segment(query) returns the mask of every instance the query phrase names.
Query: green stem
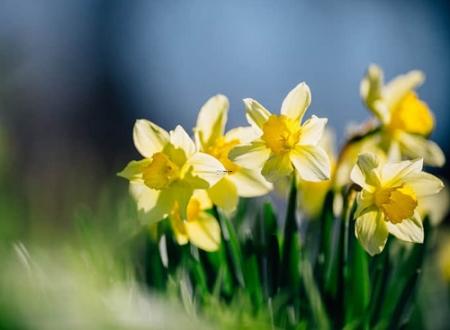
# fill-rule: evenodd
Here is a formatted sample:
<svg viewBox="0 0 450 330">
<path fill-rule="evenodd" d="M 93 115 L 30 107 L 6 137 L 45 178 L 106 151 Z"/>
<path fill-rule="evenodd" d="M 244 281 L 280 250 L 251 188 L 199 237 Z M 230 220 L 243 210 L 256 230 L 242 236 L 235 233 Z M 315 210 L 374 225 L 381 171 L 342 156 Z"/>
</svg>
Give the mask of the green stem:
<svg viewBox="0 0 450 330">
<path fill-rule="evenodd" d="M 296 251 L 299 252 L 298 248 L 298 230 L 296 214 L 297 202 L 297 190 L 295 177 L 295 173 L 292 177 L 291 185 L 287 207 L 284 231 L 284 237 L 282 251 L 282 257 L 280 275 L 280 287 L 288 288 L 295 284 L 295 274 L 298 274 L 298 255 L 294 255 L 291 253 Z"/>
</svg>

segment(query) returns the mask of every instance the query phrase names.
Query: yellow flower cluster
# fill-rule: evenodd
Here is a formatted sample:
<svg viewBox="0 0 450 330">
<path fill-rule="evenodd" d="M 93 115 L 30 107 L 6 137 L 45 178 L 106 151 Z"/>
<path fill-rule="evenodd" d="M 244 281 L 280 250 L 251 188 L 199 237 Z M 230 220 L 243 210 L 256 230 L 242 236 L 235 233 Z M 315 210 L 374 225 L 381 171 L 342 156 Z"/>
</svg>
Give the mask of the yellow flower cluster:
<svg viewBox="0 0 450 330">
<path fill-rule="evenodd" d="M 272 113 L 254 99 L 244 99 L 246 115 L 249 125 L 225 131 L 229 106 L 228 98 L 220 94 L 209 99 L 200 110 L 192 139 L 180 125 L 168 132 L 150 121 L 141 119 L 136 122 L 133 133 L 134 144 L 144 159 L 130 162 L 119 175 L 130 181 L 130 190 L 147 225 L 168 218 L 179 244 L 191 243 L 207 251 L 217 250 L 221 240 L 220 225 L 210 211 L 214 206 L 223 212 L 230 213 L 235 210 L 240 197 L 255 197 L 267 194 L 283 179 L 295 180 L 300 191 L 300 205 L 312 218 L 320 214 L 326 193 L 354 183 L 358 188 L 355 233 L 363 246 L 372 255 L 381 252 L 389 233 L 404 241 L 423 242 L 423 227 L 419 211 L 421 198 L 438 192 L 444 186 L 440 180 L 422 171 L 422 164 L 441 165 L 446 161 L 440 148 L 428 138 L 434 126 L 434 119 L 427 105 L 412 90 L 423 81 L 423 74 L 417 71 L 402 75 L 384 86 L 382 70 L 372 64 L 361 84 L 361 95 L 366 105 L 376 116 L 378 123 L 373 131 L 365 133 L 356 143 L 349 143 L 336 158 L 323 138 L 327 119 L 314 116 L 304 121 L 304 115 L 311 102 L 311 93 L 307 84 L 303 82 L 294 87 L 283 100 L 279 114 Z"/>
</svg>

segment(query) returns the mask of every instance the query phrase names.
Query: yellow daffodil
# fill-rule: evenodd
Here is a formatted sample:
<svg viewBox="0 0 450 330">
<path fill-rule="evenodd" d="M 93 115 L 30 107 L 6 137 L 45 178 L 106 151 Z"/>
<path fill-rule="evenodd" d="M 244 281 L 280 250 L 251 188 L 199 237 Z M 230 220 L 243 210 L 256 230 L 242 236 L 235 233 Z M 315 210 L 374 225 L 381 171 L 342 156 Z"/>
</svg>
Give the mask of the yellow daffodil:
<svg viewBox="0 0 450 330">
<path fill-rule="evenodd" d="M 422 172 L 423 163 L 422 159 L 411 161 L 392 162 L 382 163 L 374 154 L 364 153 L 359 156 L 358 160 L 351 173 L 351 180 L 362 189 L 356 197 L 357 207 L 355 213 L 355 235 L 369 254 L 374 255 L 380 253 L 383 249 L 389 233 L 404 241 L 422 243 L 424 236 L 421 216 L 418 211 L 418 204 L 421 198 L 438 193 L 443 187 L 442 181 L 430 174 Z"/>
<path fill-rule="evenodd" d="M 219 223 L 214 216 L 206 212 L 206 210 L 211 209 L 213 205 L 205 190 L 196 190 L 190 199 L 187 208 L 187 214 L 185 219 L 183 219 L 179 211 L 179 205 L 176 203 L 170 214 L 170 222 L 178 244 L 183 245 L 189 242 L 199 248 L 209 252 L 215 251 L 219 248 L 221 239 Z"/>
<path fill-rule="evenodd" d="M 199 150 L 215 157 L 222 163 L 226 171 L 226 175 L 213 186 L 208 189 L 208 193 L 214 204 L 229 212 L 233 211 L 236 207 L 238 203 L 239 197 L 254 197 L 263 195 L 269 192 L 272 187 L 270 183 L 266 181 L 258 170 L 244 168 L 238 165 L 229 159 L 228 155 L 231 149 L 239 144 L 248 143 L 255 137 L 254 130 L 250 127 L 238 127 L 231 130 L 226 133 L 224 132 L 227 119 L 229 104 L 227 98 L 222 95 L 217 95 L 209 99 L 200 110 L 195 131 L 196 142 Z"/>
<path fill-rule="evenodd" d="M 133 132 L 134 143 L 137 149 L 144 159 L 137 161 L 132 161 L 118 175 L 130 180 L 130 192 L 137 202 L 138 208 L 145 216 L 146 222 L 153 223 L 162 219 L 168 215 L 177 203 L 182 218 L 186 218 L 186 208 L 194 189 L 206 189 L 215 184 L 222 176 L 225 169 L 219 161 L 210 155 L 197 151 L 193 141 L 181 126 L 177 126 L 173 131 L 167 132 L 160 127 L 149 121 L 141 119 L 136 121 Z"/>
<path fill-rule="evenodd" d="M 255 130 L 258 137 L 249 144 L 238 146 L 230 153 L 232 159 L 240 166 L 253 169 L 262 168 L 262 174 L 270 181 L 274 182 L 289 175 L 295 170 L 299 177 L 308 181 L 321 181 L 329 179 L 330 173 L 330 162 L 327 154 L 318 144 L 328 119 L 314 116 L 301 125 L 302 119 L 311 101 L 310 88 L 304 83 L 300 83 L 287 95 L 282 104 L 280 115 L 272 114 L 259 103 L 252 99 L 244 99 L 247 119 Z"/>
<path fill-rule="evenodd" d="M 382 69 L 375 65 L 370 65 L 367 74 L 361 83 L 360 91 L 365 104 L 377 117 L 381 123 L 380 134 L 375 136 L 379 139 L 379 145 L 390 155 L 397 155 L 396 158 L 423 158 L 426 165 L 441 166 L 445 163 L 445 156 L 437 144 L 427 139 L 434 127 L 434 120 L 433 115 L 426 103 L 419 99 L 414 89 L 423 83 L 424 79 L 423 73 L 419 71 L 414 71 L 401 75 L 384 85 Z"/>
</svg>

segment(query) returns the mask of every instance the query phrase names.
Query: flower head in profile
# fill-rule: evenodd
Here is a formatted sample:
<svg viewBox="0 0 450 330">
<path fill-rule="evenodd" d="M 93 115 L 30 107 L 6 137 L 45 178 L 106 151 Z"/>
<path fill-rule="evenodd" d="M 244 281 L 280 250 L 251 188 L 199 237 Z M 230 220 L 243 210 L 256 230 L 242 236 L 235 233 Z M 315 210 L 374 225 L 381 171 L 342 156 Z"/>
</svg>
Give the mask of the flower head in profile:
<svg viewBox="0 0 450 330">
<path fill-rule="evenodd" d="M 195 130 L 196 143 L 200 151 L 204 152 L 213 156 L 219 160 L 225 168 L 226 174 L 215 185 L 208 189 L 208 195 L 212 199 L 213 203 L 228 212 L 234 211 L 238 203 L 239 197 L 255 197 L 263 195 L 267 193 L 271 190 L 272 186 L 261 174 L 259 170 L 243 168 L 229 159 L 229 154 L 230 150 L 237 145 L 250 142 L 255 137 L 254 130 L 250 127 L 237 127 L 225 133 L 229 104 L 228 99 L 222 95 L 216 95 L 208 100 L 201 109 L 199 113 Z"/>
<path fill-rule="evenodd" d="M 422 171 L 423 163 L 422 159 L 411 161 L 391 162 L 383 163 L 378 157 L 371 153 L 365 153 L 360 155 L 351 173 L 351 180 L 362 189 L 356 197 L 357 207 L 355 213 L 356 224 L 355 229 L 355 235 L 369 254 L 374 255 L 380 253 L 384 248 L 389 233 L 404 241 L 422 243 L 424 238 L 422 220 L 417 208 L 423 197 L 438 193 L 443 187 L 442 181 L 432 175 Z"/>
<path fill-rule="evenodd" d="M 177 206 L 182 219 L 187 217 L 187 205 L 195 189 L 206 189 L 215 184 L 222 176 L 225 169 L 219 161 L 210 155 L 197 151 L 194 143 L 182 127 L 178 126 L 172 131 L 168 132 L 151 122 L 142 119 L 136 121 L 133 132 L 134 143 L 137 149 L 144 159 L 130 162 L 123 171 L 118 174 L 130 181 L 130 192 L 137 202 L 138 208 L 145 216 L 147 222 L 152 223 L 160 220 L 169 215 L 173 208 Z"/>
<path fill-rule="evenodd" d="M 282 104 L 280 115 L 272 114 L 259 103 L 252 99 L 244 99 L 247 119 L 256 131 L 257 137 L 249 144 L 236 147 L 231 153 L 231 158 L 239 165 L 248 168 L 262 168 L 262 174 L 270 181 L 274 182 L 291 174 L 295 170 L 299 177 L 308 181 L 320 181 L 329 179 L 330 173 L 330 162 L 327 154 L 318 144 L 328 119 L 314 116 L 302 124 L 303 117 L 311 101 L 311 95 L 309 87 L 304 83 L 300 83 L 287 95 Z"/>
<path fill-rule="evenodd" d="M 195 190 L 187 205 L 187 213 L 185 218 L 182 218 L 179 209 L 178 203 L 176 203 L 169 216 L 173 232 L 174 232 L 176 241 L 181 245 L 187 244 L 189 242 L 194 245 L 203 250 L 210 252 L 216 251 L 219 248 L 221 240 L 221 233 L 219 224 L 216 218 L 206 211 L 212 208 L 213 205 L 205 190 Z"/>
<path fill-rule="evenodd" d="M 381 128 L 379 137 L 379 145 L 390 155 L 399 160 L 403 158 L 423 158 L 426 165 L 441 166 L 445 163 L 445 156 L 437 144 L 427 139 L 434 127 L 434 117 L 427 104 L 420 99 L 414 89 L 423 83 L 424 79 L 423 73 L 419 71 L 411 71 L 394 79 L 388 83 L 384 85 L 382 69 L 375 65 L 371 65 L 360 86 L 361 95 L 367 107 L 374 113 L 381 123 Z"/>
</svg>

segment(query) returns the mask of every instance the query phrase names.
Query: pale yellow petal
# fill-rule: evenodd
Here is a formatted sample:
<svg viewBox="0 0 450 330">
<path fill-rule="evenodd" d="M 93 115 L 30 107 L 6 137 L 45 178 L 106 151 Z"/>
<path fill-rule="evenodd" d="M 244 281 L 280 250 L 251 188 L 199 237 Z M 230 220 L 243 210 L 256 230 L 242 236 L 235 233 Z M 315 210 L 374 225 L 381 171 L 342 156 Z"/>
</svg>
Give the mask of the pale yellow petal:
<svg viewBox="0 0 450 330">
<path fill-rule="evenodd" d="M 157 204 L 165 204 L 169 205 L 169 213 L 173 209 L 175 201 L 177 202 L 179 208 L 179 212 L 181 219 L 187 219 L 187 206 L 192 196 L 194 191 L 192 187 L 188 184 L 184 182 L 177 182 L 172 184 L 169 188 L 162 191 L 159 199 Z"/>
<path fill-rule="evenodd" d="M 360 87 L 360 94 L 365 103 L 370 107 L 373 102 L 381 98 L 382 89 L 383 83 L 383 72 L 379 66 L 375 64 L 371 64 L 369 67 L 365 76 L 361 82 Z"/>
<path fill-rule="evenodd" d="M 268 110 L 263 107 L 260 103 L 253 99 L 249 98 L 243 100 L 244 103 L 246 108 L 246 116 L 248 121 L 251 125 L 257 129 L 262 129 L 262 127 L 267 120 L 271 114 Z"/>
<path fill-rule="evenodd" d="M 177 125 L 175 129 L 171 131 L 170 132 L 170 143 L 176 148 L 182 149 L 185 153 L 187 157 L 191 156 L 197 150 L 193 141 L 186 132 L 180 125 Z"/>
<path fill-rule="evenodd" d="M 202 146 L 205 147 L 213 143 L 219 137 L 223 136 L 228 113 L 229 103 L 225 95 L 216 95 L 208 100 L 201 108 L 198 116 L 195 131 L 198 135 Z"/>
<path fill-rule="evenodd" d="M 211 215 L 205 212 L 201 212 L 198 218 L 193 221 L 189 221 L 185 222 L 185 226 L 187 234 L 191 243 L 201 249 L 206 251 L 211 252 L 218 250 L 221 240 L 221 234 L 220 227 L 216 219 Z"/>
<path fill-rule="evenodd" d="M 407 133 L 405 132 L 399 132 L 398 137 L 401 146 L 402 154 L 410 158 L 423 158 L 426 165 L 441 167 L 445 164 L 445 156 L 443 152 L 437 144 L 421 136 Z"/>
<path fill-rule="evenodd" d="M 351 172 L 350 177 L 353 182 L 364 188 L 368 185 L 374 186 L 378 184 L 380 180 L 379 176 L 378 178 L 377 168 L 379 165 L 379 161 L 376 155 L 372 153 L 364 153 L 358 155 L 358 159 Z"/>
<path fill-rule="evenodd" d="M 212 201 L 216 205 L 225 211 L 230 212 L 234 211 L 238 204 L 239 198 L 236 186 L 233 182 L 228 179 L 228 177 L 224 177 L 208 190 L 208 194 Z"/>
<path fill-rule="evenodd" d="M 423 166 L 423 160 L 421 158 L 411 161 L 391 162 L 384 164 L 381 169 L 381 179 L 384 184 L 391 186 L 395 185 L 402 181 L 402 179 L 409 175 L 421 173 Z"/>
<path fill-rule="evenodd" d="M 443 182 L 438 178 L 431 174 L 423 172 L 411 174 L 402 179 L 402 182 L 404 182 L 413 189 L 417 197 L 421 197 L 433 195 L 439 193 L 444 187 Z"/>
<path fill-rule="evenodd" d="M 363 214 L 363 215 L 356 219 L 355 228 L 355 235 L 358 239 L 361 244 L 368 253 L 372 256 L 381 253 L 386 243 L 389 234 L 387 226 L 385 221 L 384 221 L 382 213 L 376 210 L 372 210 Z"/>
<path fill-rule="evenodd" d="M 192 175 L 206 182 L 207 186 L 194 184 L 194 188 L 203 189 L 213 185 L 219 181 L 222 177 L 226 175 L 226 171 L 224 167 L 221 162 L 214 157 L 208 154 L 197 152 L 189 159 L 185 165 L 192 168 Z"/>
<path fill-rule="evenodd" d="M 293 169 L 289 153 L 285 153 L 280 155 L 274 154 L 266 161 L 262 169 L 261 173 L 268 181 L 273 182 L 277 182 L 282 179 L 288 176 L 292 173 Z"/>
<path fill-rule="evenodd" d="M 309 106 L 311 102 L 311 94 L 309 86 L 304 82 L 302 82 L 299 84 L 290 91 L 283 101 L 281 108 L 281 114 L 282 114 L 292 119 L 301 121 L 305 112 Z"/>
<path fill-rule="evenodd" d="M 144 119 L 136 120 L 133 131 L 133 138 L 135 146 L 141 155 L 147 158 L 151 158 L 152 155 L 157 152 L 160 152 L 169 141 L 169 135 L 164 129 L 149 121 Z"/>
<path fill-rule="evenodd" d="M 422 84 L 425 78 L 424 74 L 421 71 L 415 70 L 402 75 L 398 76 L 387 84 L 385 86 L 383 90 L 383 97 L 389 108 L 391 109 L 394 107 L 411 91 Z"/>
<path fill-rule="evenodd" d="M 410 219 L 406 219 L 400 222 L 395 224 L 388 221 L 387 225 L 389 232 L 401 240 L 409 242 L 423 243 L 424 237 L 424 231 L 422 221 L 420 215 L 416 212 L 414 216 Z"/>
<path fill-rule="evenodd" d="M 184 245 L 188 243 L 189 239 L 187 234 L 185 225 L 183 220 L 180 219 L 179 215 L 175 215 L 170 217 L 170 221 L 172 230 L 174 234 L 176 240 L 179 245 Z"/>
<path fill-rule="evenodd" d="M 324 132 L 325 126 L 328 120 L 329 119 L 323 118 L 319 118 L 314 115 L 302 125 L 299 143 L 301 145 L 317 145 L 321 139 Z"/>
<path fill-rule="evenodd" d="M 266 160 L 270 157 L 271 151 L 266 147 L 264 142 L 260 141 L 256 141 L 250 144 L 237 146 L 230 151 L 229 156 L 230 159 L 237 164 L 245 168 L 256 169 L 261 168 Z"/>
<path fill-rule="evenodd" d="M 137 201 L 138 209 L 147 212 L 154 208 L 157 202 L 159 197 L 160 191 L 149 188 L 144 183 L 140 182 L 131 182 L 129 187 L 131 196 Z"/>
<path fill-rule="evenodd" d="M 200 208 L 200 209 L 204 210 L 211 209 L 213 206 L 212 202 L 207 192 L 207 190 L 200 189 L 194 191 L 192 198 L 194 198 L 199 202 Z"/>
<path fill-rule="evenodd" d="M 142 159 L 144 160 L 137 161 L 133 161 L 129 162 L 125 168 L 120 172 L 117 175 L 124 178 L 129 180 L 130 181 L 138 181 L 142 180 L 142 172 L 144 168 L 150 164 L 151 160 L 149 159 Z"/>
<path fill-rule="evenodd" d="M 373 194 L 372 194 L 365 190 L 362 190 L 362 191 L 358 193 L 356 202 L 357 206 L 354 217 L 357 218 L 364 214 L 365 212 L 370 211 L 370 209 L 374 204 L 373 198 Z"/>
<path fill-rule="evenodd" d="M 260 170 L 254 170 L 250 169 L 240 168 L 239 170 L 228 176 L 228 179 L 234 183 L 237 188 L 238 195 L 242 197 L 255 197 L 264 195 L 268 193 L 273 188 L 272 184 L 265 179 Z"/>
<path fill-rule="evenodd" d="M 310 146 L 304 145 L 302 146 L 297 146 L 290 154 L 290 158 L 300 177 L 301 178 L 306 181 L 318 182 L 319 181 L 328 180 L 330 176 L 331 167 L 329 158 L 325 151 L 321 148 L 317 146 Z"/>
<path fill-rule="evenodd" d="M 248 144 L 258 138 L 260 134 L 253 128 L 255 127 L 248 126 L 246 127 L 237 127 L 230 130 L 225 134 L 225 140 L 228 141 L 239 141 L 240 144 Z"/>
</svg>

